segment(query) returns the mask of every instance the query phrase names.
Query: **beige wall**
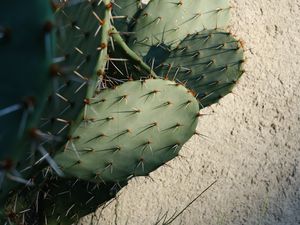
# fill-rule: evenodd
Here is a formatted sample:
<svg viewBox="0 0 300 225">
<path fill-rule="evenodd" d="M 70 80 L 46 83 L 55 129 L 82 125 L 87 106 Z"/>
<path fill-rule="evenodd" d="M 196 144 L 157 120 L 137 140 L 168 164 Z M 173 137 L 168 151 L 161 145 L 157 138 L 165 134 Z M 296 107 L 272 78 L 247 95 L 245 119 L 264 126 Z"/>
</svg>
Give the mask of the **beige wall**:
<svg viewBox="0 0 300 225">
<path fill-rule="evenodd" d="M 209 138 L 193 137 L 181 152 L 186 158 L 177 159 L 170 163 L 170 167 L 162 168 L 152 174 L 154 181 L 142 178 L 135 179 L 120 193 L 119 198 L 102 211 L 98 211 L 98 219 L 94 218 L 91 224 L 96 225 L 153 225 L 158 216 L 168 211 L 170 215 L 187 204 L 213 181 L 217 179 L 219 181 L 173 223 L 175 224 L 192 225 L 216 225 L 227 224 L 242 225 L 293 225 L 300 224 L 300 74 L 300 0 L 234 0 L 233 4 L 232 31 L 245 41 L 247 50 L 247 58 L 246 73 L 232 94 L 223 99 L 220 105 L 216 105 L 202 112 L 210 115 L 201 118 L 198 130 Z M 89 225 L 87 217 L 82 224 Z"/>
</svg>

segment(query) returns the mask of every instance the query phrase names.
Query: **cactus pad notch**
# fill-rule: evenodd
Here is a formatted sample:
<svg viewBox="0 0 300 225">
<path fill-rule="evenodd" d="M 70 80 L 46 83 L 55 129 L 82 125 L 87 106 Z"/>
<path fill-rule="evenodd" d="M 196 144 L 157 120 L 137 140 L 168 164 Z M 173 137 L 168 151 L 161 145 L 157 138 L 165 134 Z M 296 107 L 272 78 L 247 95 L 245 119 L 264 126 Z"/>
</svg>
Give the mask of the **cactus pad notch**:
<svg viewBox="0 0 300 225">
<path fill-rule="evenodd" d="M 144 8 L 144 5 L 141 0 L 115 0 L 111 3 L 113 3 L 113 7 L 114 25 L 117 29 L 120 32 L 128 35 L 128 32 L 130 32 L 130 28 L 135 22 L 135 18 L 141 13 L 143 8 Z"/>
</svg>

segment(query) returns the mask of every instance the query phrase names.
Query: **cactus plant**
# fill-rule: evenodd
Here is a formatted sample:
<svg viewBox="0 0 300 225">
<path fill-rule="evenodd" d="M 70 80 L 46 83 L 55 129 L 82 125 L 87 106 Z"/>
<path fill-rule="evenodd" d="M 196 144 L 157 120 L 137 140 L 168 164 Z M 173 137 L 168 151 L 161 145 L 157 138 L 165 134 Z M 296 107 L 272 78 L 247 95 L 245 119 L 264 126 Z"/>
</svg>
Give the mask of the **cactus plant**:
<svg viewBox="0 0 300 225">
<path fill-rule="evenodd" d="M 0 131 L 0 223 L 29 224 L 70 225 L 114 197 L 120 188 L 124 187 L 131 178 L 138 176 L 146 176 L 178 155 L 181 148 L 194 134 L 200 114 L 198 110 L 217 102 L 231 91 L 243 72 L 243 50 L 241 45 L 226 29 L 230 7 L 227 0 L 204 0 L 196 3 L 191 0 L 171 2 L 167 1 L 152 0 L 148 5 L 144 5 L 138 0 L 125 1 L 121 0 L 52 0 L 53 15 L 49 4 L 33 0 L 30 11 L 22 12 L 22 3 L 18 4 L 21 16 L 17 18 L 11 17 L 10 13 L 16 10 L 8 0 L 0 3 L 6 10 L 0 17 L 0 48 L 0 63 L 8 74 L 1 73 L 1 93 L 0 123 L 6 130 Z M 15 58 L 19 59 L 23 70 L 21 75 L 15 65 Z M 16 85 L 18 92 L 12 92 L 11 85 Z M 28 96 L 35 96 L 34 103 Z M 25 46 L 21 52 L 21 46 Z"/>
</svg>

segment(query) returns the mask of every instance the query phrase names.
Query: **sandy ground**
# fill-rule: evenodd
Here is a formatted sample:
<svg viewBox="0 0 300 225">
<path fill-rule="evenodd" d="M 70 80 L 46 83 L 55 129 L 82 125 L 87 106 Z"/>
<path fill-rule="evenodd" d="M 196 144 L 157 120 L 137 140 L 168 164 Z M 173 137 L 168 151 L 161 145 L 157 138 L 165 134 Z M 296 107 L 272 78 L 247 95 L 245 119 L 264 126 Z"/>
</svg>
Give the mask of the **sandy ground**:
<svg viewBox="0 0 300 225">
<path fill-rule="evenodd" d="M 121 193 L 118 198 L 103 210 L 99 210 L 96 217 L 89 224 L 89 217 L 80 224 L 89 225 L 153 225 L 159 216 L 167 212 L 169 216 L 185 206 L 213 181 L 218 180 L 216 184 L 182 214 L 173 224 L 194 225 L 234 225 L 293 225 L 300 224 L 300 74 L 300 0 L 236 0 L 232 2 L 234 8 L 232 12 L 232 26 L 231 30 L 245 41 L 247 50 L 246 54 L 247 58 L 246 73 L 232 94 L 223 99 L 220 105 L 216 105 L 202 112 L 211 115 L 201 118 L 198 130 L 209 138 L 193 137 L 181 152 L 186 158 L 177 159 L 171 162 L 169 167 L 162 168 L 152 174 L 153 181 L 149 179 L 140 178 L 133 180 Z"/>
</svg>

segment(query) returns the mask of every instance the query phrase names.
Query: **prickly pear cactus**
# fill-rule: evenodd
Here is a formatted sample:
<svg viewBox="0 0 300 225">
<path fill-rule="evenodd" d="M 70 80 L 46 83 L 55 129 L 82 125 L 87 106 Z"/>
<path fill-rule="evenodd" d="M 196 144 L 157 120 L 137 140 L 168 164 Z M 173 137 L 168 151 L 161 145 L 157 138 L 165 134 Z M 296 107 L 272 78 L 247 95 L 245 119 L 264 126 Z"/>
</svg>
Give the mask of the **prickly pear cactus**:
<svg viewBox="0 0 300 225">
<path fill-rule="evenodd" d="M 0 75 L 0 125 L 6 129 L 0 130 L 0 223 L 20 225 L 71 225 L 115 197 L 117 193 L 132 177 L 145 176 L 178 156 L 180 149 L 194 134 L 200 115 L 199 110 L 215 103 L 231 91 L 243 72 L 243 49 L 239 41 L 226 31 L 228 23 L 230 6 L 227 0 L 176 1 L 154 0 L 145 5 L 139 0 L 52 0 L 51 5 L 43 1 L 19 2 L 14 4 L 10 1 L 5 0 L 0 3 L 2 11 L 0 15 L 0 64 L 3 71 Z"/>
</svg>

